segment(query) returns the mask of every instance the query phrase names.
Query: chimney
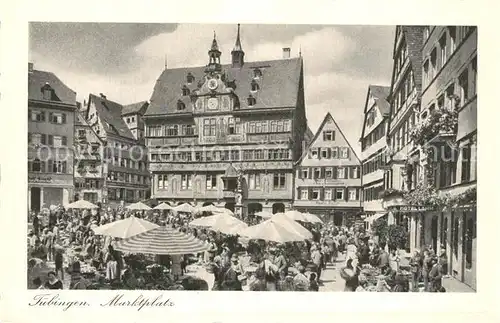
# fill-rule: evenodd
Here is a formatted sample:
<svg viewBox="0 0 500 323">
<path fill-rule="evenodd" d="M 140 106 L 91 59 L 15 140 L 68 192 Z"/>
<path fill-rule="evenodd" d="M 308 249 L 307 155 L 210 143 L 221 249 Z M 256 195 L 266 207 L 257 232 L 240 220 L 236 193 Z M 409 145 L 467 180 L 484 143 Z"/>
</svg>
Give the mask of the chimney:
<svg viewBox="0 0 500 323">
<path fill-rule="evenodd" d="M 106 100 L 106 96 L 102 93 L 100 93 L 100 97 L 105 100 Z"/>
<path fill-rule="evenodd" d="M 33 73 L 34 64 L 30 62 L 28 64 L 28 73 Z"/>
<path fill-rule="evenodd" d="M 290 54 L 291 50 L 288 46 L 287 48 L 283 48 L 283 59 L 288 59 L 290 58 Z"/>
</svg>

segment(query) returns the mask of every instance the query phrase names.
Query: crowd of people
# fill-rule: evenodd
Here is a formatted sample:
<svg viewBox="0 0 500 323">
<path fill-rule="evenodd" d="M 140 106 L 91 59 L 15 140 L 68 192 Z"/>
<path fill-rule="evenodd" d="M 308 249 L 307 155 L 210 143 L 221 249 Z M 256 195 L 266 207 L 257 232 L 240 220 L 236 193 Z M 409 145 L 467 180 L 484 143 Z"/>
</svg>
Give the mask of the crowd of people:
<svg viewBox="0 0 500 323">
<path fill-rule="evenodd" d="M 279 243 L 260 240 L 248 240 L 232 235 L 227 235 L 204 228 L 194 228 L 188 225 L 195 216 L 189 213 L 177 214 L 170 212 L 133 212 L 120 209 L 73 211 L 58 207 L 35 214 L 31 212 L 29 219 L 32 224 L 28 237 L 29 270 L 32 275 L 29 282 L 31 288 L 63 289 L 89 289 L 92 284 L 86 277 L 85 267 L 94 268 L 99 280 L 107 282 L 116 287 L 136 289 L 144 288 L 146 281 L 141 273 L 144 267 L 141 263 L 148 258 L 150 266 L 163 268 L 160 272 L 167 271 L 171 282 L 190 274 L 187 267 L 194 264 L 203 267 L 212 277 L 213 284 L 198 284 L 196 288 L 219 290 L 290 291 L 318 291 L 322 283 L 322 274 L 327 265 L 336 266 L 340 254 L 345 261 L 340 269 L 340 275 L 345 281 L 345 291 L 365 291 L 368 283 L 363 274 L 363 268 L 370 267 L 378 269 L 392 288 L 402 292 L 408 290 L 405 280 L 398 276 L 399 257 L 395 249 L 388 252 L 385 244 L 377 244 L 360 226 L 343 227 L 330 224 L 319 224 L 301 223 L 312 233 L 313 239 L 295 242 Z M 145 256 L 124 255 L 113 248 L 114 239 L 93 234 L 94 227 L 125 218 L 132 214 L 159 225 L 168 225 L 206 242 L 208 249 L 202 254 L 194 255 L 145 257 Z M 416 251 L 409 264 L 412 286 L 415 291 L 422 281 L 426 291 L 442 291 L 441 278 L 446 272 L 446 254 L 437 258 L 432 249 L 425 249 L 422 255 Z M 34 270 L 41 261 L 51 265 L 48 271 L 41 276 Z M 250 224 L 256 224 L 264 219 L 250 217 L 244 220 Z"/>
</svg>

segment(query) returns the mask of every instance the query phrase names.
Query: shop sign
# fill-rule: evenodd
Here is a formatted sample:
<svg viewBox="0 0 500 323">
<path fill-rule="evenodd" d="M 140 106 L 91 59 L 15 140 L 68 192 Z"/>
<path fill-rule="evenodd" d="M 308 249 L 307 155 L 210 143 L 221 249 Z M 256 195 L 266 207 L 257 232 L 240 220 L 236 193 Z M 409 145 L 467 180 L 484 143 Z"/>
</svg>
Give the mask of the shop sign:
<svg viewBox="0 0 500 323">
<path fill-rule="evenodd" d="M 50 177 L 42 176 L 29 176 L 28 178 L 28 182 L 33 183 L 50 183 L 54 180 Z"/>
</svg>

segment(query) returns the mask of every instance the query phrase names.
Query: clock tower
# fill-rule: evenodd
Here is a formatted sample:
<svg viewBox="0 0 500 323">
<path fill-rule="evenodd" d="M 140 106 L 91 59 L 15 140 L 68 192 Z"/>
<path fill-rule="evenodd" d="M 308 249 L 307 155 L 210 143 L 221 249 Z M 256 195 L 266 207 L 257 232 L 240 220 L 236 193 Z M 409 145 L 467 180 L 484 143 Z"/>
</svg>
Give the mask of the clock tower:
<svg viewBox="0 0 500 323">
<path fill-rule="evenodd" d="M 221 70 L 221 65 L 220 60 L 221 52 L 219 49 L 217 41 L 215 32 L 214 31 L 214 36 L 210 50 L 208 51 L 209 59 L 209 63 L 207 66 L 206 71 L 209 72 L 220 72 Z"/>
</svg>

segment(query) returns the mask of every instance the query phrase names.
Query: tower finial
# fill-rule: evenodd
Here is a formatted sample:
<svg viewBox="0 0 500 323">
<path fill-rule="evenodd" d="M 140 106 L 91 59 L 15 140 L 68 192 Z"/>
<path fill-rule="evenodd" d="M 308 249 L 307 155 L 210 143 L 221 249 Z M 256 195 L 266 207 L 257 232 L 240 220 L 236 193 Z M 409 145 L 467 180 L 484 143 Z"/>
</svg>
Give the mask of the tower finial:
<svg viewBox="0 0 500 323">
<path fill-rule="evenodd" d="M 299 57 L 302 57 L 301 44 L 299 47 Z"/>
<path fill-rule="evenodd" d="M 240 36 L 240 25 L 238 22 L 237 27 L 237 35 L 235 44 L 233 49 L 231 53 L 232 57 L 232 66 L 235 67 L 242 67 L 244 63 L 244 52 L 242 48 Z"/>
<path fill-rule="evenodd" d="M 167 69 L 167 54 L 165 54 L 164 61 L 164 68 Z"/>
</svg>

